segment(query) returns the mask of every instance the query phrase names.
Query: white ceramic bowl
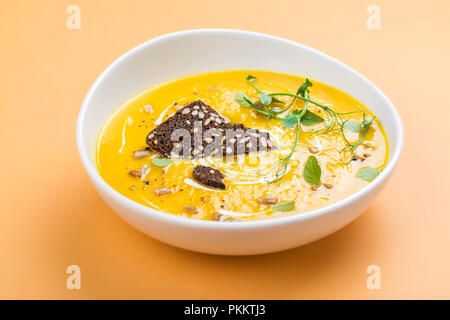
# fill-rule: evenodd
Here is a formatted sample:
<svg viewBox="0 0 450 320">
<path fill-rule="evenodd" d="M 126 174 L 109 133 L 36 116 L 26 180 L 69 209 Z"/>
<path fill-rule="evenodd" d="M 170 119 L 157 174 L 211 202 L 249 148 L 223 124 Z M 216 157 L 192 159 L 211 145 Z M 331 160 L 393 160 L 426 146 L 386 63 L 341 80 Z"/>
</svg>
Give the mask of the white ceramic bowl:
<svg viewBox="0 0 450 320">
<path fill-rule="evenodd" d="M 207 253 L 231 255 L 244 255 L 274 252 L 299 246 L 331 234 L 349 223 L 365 211 L 388 180 L 399 158 L 403 143 L 403 131 L 401 121 L 393 105 L 378 88 L 357 72 L 336 60 L 318 51 L 291 41 L 263 34 L 244 31 L 206 29 L 173 33 L 150 40 L 126 53 L 106 69 L 96 81 L 86 96 L 80 112 L 77 127 L 77 142 L 82 161 L 97 190 L 109 206 L 126 221 L 141 231 L 158 240 L 182 248 Z M 390 143 L 390 155 L 387 166 L 381 174 L 367 186 L 343 200 L 323 208 L 306 213 L 275 219 L 238 223 L 202 221 L 180 217 L 155 210 L 135 202 L 118 193 L 101 178 L 97 170 L 95 158 L 96 139 L 102 126 L 115 108 L 132 96 L 154 85 L 184 76 L 208 72 L 235 69 L 259 69 L 303 76 L 331 85 L 355 97 L 374 112 L 385 128 Z"/>
</svg>

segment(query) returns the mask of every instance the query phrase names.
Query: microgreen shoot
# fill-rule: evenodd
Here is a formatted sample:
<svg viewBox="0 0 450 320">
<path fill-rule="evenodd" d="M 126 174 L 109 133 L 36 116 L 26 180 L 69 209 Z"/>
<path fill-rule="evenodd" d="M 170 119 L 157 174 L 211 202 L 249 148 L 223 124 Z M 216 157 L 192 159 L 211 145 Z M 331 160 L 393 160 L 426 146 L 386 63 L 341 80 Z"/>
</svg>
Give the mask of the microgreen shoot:
<svg viewBox="0 0 450 320">
<path fill-rule="evenodd" d="M 290 114 L 284 118 L 282 123 L 285 127 L 289 128 L 296 127 L 294 143 L 288 155 L 282 158 L 275 162 L 275 163 L 269 171 L 264 174 L 267 175 L 270 173 L 274 174 L 266 180 L 270 183 L 278 181 L 286 175 L 289 169 L 289 163 L 291 159 L 295 152 L 298 143 L 301 126 L 301 120 L 307 111 L 307 102 L 305 99 L 304 105 L 302 110 L 300 111 L 296 109 Z M 309 95 L 309 91 L 308 87 L 313 86 L 310 82 L 308 85 L 302 85 L 304 89 L 301 92 L 302 97 L 307 99 Z M 310 80 L 306 79 L 305 83 L 308 83 Z"/>
<path fill-rule="evenodd" d="M 295 136 L 293 145 L 288 155 L 277 160 L 269 169 L 261 174 L 266 175 L 273 174 L 266 179 L 269 183 L 276 182 L 286 175 L 289 169 L 289 163 L 295 152 L 298 142 L 301 129 L 301 125 L 313 125 L 325 122 L 324 126 L 319 129 L 305 132 L 309 134 L 326 134 L 332 132 L 336 133 L 340 132 L 346 145 L 340 152 L 350 152 L 353 158 L 357 147 L 364 141 L 371 126 L 374 121 L 375 117 L 368 121 L 364 110 L 358 110 L 350 112 L 336 112 L 330 107 L 313 100 L 309 96 L 309 88 L 313 86 L 312 82 L 307 78 L 300 86 L 295 94 L 286 92 L 267 93 L 262 90 L 255 84 L 257 78 L 252 75 L 248 75 L 246 79 L 249 85 L 253 87 L 258 94 L 259 101 L 254 101 L 242 92 L 236 93 L 236 101 L 243 107 L 247 108 L 251 107 L 258 113 L 265 116 L 269 122 L 270 119 L 281 120 L 284 127 L 289 128 L 295 128 Z M 360 134 L 360 139 L 355 143 L 350 143 L 345 136 L 344 129 Z M 297 99 L 304 101 L 302 110 L 295 109 L 290 113 L 284 117 L 278 115 L 289 110 Z M 358 122 L 346 119 L 346 115 L 362 112 L 362 125 Z M 307 109 L 309 103 L 323 110 L 326 119 Z M 290 103 L 286 104 L 276 97 L 291 97 Z M 286 105 L 282 107 L 271 107 L 273 103 Z"/>
<path fill-rule="evenodd" d="M 356 149 L 365 139 L 372 123 L 374 122 L 375 116 L 369 121 L 366 120 L 366 116 L 364 111 L 363 115 L 362 128 L 362 135 L 360 132 L 360 138 L 357 142 L 353 143 L 350 143 L 345 136 L 344 129 L 345 122 L 344 121 L 344 125 L 341 126 L 341 130 L 342 136 L 344 140 L 347 144 L 341 151 L 343 152 L 346 151 L 350 151 L 352 156 L 348 162 L 349 163 L 353 157 L 356 151 Z"/>
<path fill-rule="evenodd" d="M 253 102 L 251 100 L 246 94 L 242 92 L 238 92 L 235 97 L 235 99 L 240 105 L 240 106 L 248 108 L 254 106 Z"/>
</svg>

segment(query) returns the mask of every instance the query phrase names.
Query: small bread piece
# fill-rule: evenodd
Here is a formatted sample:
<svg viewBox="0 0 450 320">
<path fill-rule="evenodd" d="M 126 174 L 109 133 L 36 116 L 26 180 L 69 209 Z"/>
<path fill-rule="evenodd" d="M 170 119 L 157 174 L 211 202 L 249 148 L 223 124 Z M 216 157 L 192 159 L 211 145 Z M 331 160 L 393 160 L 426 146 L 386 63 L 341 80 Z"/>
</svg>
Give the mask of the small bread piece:
<svg viewBox="0 0 450 320">
<path fill-rule="evenodd" d="M 193 178 L 199 182 L 207 186 L 215 188 L 224 189 L 225 189 L 225 185 L 223 181 L 224 175 L 218 170 L 211 167 L 199 165 L 194 168 L 193 173 Z"/>
<path fill-rule="evenodd" d="M 203 102 L 199 100 L 188 104 L 179 110 L 154 129 L 147 135 L 146 142 L 150 147 L 164 157 L 181 156 L 199 158 L 214 155 L 225 155 L 230 156 L 263 150 L 271 150 L 273 146 L 268 133 L 260 130 L 246 127 L 242 124 L 230 124 L 229 121 Z M 183 154 L 181 149 L 176 146 L 184 143 L 182 136 L 178 141 L 172 141 L 172 135 L 176 129 L 182 129 L 187 130 L 190 134 L 191 140 L 187 146 L 189 150 Z"/>
</svg>

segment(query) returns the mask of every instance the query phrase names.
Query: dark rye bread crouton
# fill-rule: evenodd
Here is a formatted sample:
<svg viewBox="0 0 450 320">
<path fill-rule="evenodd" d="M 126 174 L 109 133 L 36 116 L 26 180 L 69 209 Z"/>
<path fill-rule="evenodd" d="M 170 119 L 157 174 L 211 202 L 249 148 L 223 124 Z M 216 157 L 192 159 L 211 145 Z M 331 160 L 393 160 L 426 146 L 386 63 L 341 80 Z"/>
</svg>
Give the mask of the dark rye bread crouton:
<svg viewBox="0 0 450 320">
<path fill-rule="evenodd" d="M 193 173 L 193 178 L 199 182 L 207 186 L 209 186 L 214 188 L 225 189 L 225 185 L 223 181 L 224 175 L 218 170 L 211 167 L 199 165 L 194 168 Z"/>
<path fill-rule="evenodd" d="M 192 157 L 199 158 L 211 155 L 234 155 L 247 153 L 255 151 L 271 150 L 273 146 L 268 133 L 260 130 L 246 127 L 242 124 L 230 124 L 229 121 L 203 102 L 199 100 L 188 104 L 151 131 L 148 135 L 146 139 L 147 144 L 154 150 L 163 156 L 168 157 Z"/>
</svg>

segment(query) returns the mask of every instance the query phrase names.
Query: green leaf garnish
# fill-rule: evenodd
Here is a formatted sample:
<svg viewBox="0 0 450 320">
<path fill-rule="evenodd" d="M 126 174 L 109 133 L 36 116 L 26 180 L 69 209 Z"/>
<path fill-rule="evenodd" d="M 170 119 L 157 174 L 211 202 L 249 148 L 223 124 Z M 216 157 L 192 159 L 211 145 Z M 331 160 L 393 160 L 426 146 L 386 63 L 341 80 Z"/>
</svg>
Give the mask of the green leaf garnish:
<svg viewBox="0 0 450 320">
<path fill-rule="evenodd" d="M 378 176 L 379 172 L 379 170 L 373 168 L 367 167 L 359 170 L 358 174 L 357 172 L 357 177 L 363 180 L 367 181 L 371 181 Z"/>
<path fill-rule="evenodd" d="M 367 122 L 365 113 L 363 113 L 363 126 L 364 128 L 368 128 L 373 122 L 375 118 L 374 116 L 369 122 Z"/>
<path fill-rule="evenodd" d="M 158 167 L 165 167 L 172 163 L 172 160 L 168 158 L 153 158 L 151 163 Z"/>
<path fill-rule="evenodd" d="M 309 156 L 306 162 L 303 173 L 303 176 L 306 182 L 312 185 L 319 185 L 321 181 L 321 169 L 316 157 L 314 156 Z"/>
<path fill-rule="evenodd" d="M 248 75 L 246 78 L 246 79 L 251 86 L 260 94 L 265 94 L 259 87 L 254 84 L 255 80 L 256 82 L 256 77 L 252 75 Z M 275 103 L 279 103 L 284 104 L 284 102 L 280 100 L 275 97 L 271 96 L 271 102 Z M 269 96 L 271 95 L 266 94 Z"/>
<path fill-rule="evenodd" d="M 300 125 L 313 125 L 325 122 L 324 126 L 316 130 L 305 131 L 304 134 L 325 134 L 330 133 L 334 134 L 340 131 L 343 139 L 346 145 L 340 152 L 351 152 L 348 165 L 355 154 L 357 147 L 364 142 L 371 125 L 374 122 L 375 116 L 369 122 L 366 118 L 366 111 L 362 110 L 358 110 L 349 112 L 336 112 L 330 107 L 312 100 L 309 96 L 309 88 L 314 85 L 308 78 L 302 83 L 295 94 L 287 92 L 265 93 L 256 85 L 257 79 L 254 75 L 248 75 L 246 79 L 249 85 L 253 87 L 259 95 L 259 101 L 254 102 L 242 92 L 236 93 L 236 100 L 242 107 L 253 107 L 254 111 L 266 117 L 268 124 L 270 120 L 281 120 L 284 127 L 289 128 L 295 128 L 295 137 L 293 145 L 289 154 L 275 161 L 273 165 L 266 170 L 262 170 L 262 175 L 268 175 L 272 172 L 273 176 L 265 178 L 268 183 L 273 183 L 280 180 L 289 170 L 289 163 L 295 152 L 299 140 L 299 136 L 302 131 Z M 305 165 L 303 174 L 306 181 L 311 184 L 316 185 L 320 184 L 321 170 L 315 157 L 311 156 Z M 355 143 L 351 143 L 346 139 L 344 129 L 356 132 L 361 132 L 359 140 Z M 294 110 L 284 117 L 278 115 L 283 113 L 292 107 L 296 99 L 303 100 L 303 109 Z M 277 98 L 281 96 L 292 97 L 291 101 L 283 107 L 271 107 L 271 104 L 277 103 L 286 104 Z M 347 115 L 355 113 L 362 113 L 362 125 L 355 120 L 347 119 Z M 323 117 L 320 116 L 307 109 L 309 105 L 315 105 L 323 110 Z"/>
<path fill-rule="evenodd" d="M 253 102 L 251 100 L 246 94 L 242 92 L 238 92 L 235 97 L 235 99 L 239 104 L 240 106 L 248 108 L 254 106 Z"/>
<path fill-rule="evenodd" d="M 298 111 L 296 109 L 293 113 L 290 114 L 285 117 L 282 122 L 282 125 L 286 127 L 286 128 L 290 128 L 294 127 L 297 123 L 298 119 L 298 114 L 294 112 Z"/>
<path fill-rule="evenodd" d="M 283 120 L 285 126 L 289 128 L 295 125 L 296 129 L 294 143 L 291 150 L 288 155 L 278 160 L 276 163 L 267 173 L 274 172 L 274 176 L 268 179 L 269 184 L 279 180 L 286 175 L 289 169 L 289 160 L 293 157 L 298 143 L 301 125 L 301 120 L 308 110 L 307 109 L 307 101 L 309 101 L 309 91 L 308 87 L 313 84 L 308 84 L 309 80 L 306 78 L 304 89 L 302 92 L 303 96 L 294 95 L 294 97 L 287 107 L 277 111 L 277 113 L 283 112 L 291 107 L 296 97 L 301 97 L 304 101 L 304 105 L 302 111 L 295 110 Z M 272 108 L 270 115 L 273 118 L 273 110 Z M 272 97 L 277 94 L 270 94 Z"/>
<path fill-rule="evenodd" d="M 256 80 L 256 79 L 257 78 L 252 75 L 248 75 L 246 78 L 247 81 L 252 82 Z"/>
<path fill-rule="evenodd" d="M 312 125 L 320 123 L 324 121 L 324 119 L 323 118 L 308 110 L 307 109 L 304 115 L 303 115 L 301 119 L 301 123 L 304 125 Z"/>
<path fill-rule="evenodd" d="M 297 91 L 297 95 L 305 96 L 305 92 L 309 89 L 308 88 L 312 86 L 312 84 L 308 78 L 306 78 L 304 83 L 301 85 Z"/>
<path fill-rule="evenodd" d="M 343 130 L 344 128 L 345 123 L 349 121 L 345 121 L 341 124 L 341 128 L 342 136 L 344 140 L 347 144 L 348 145 L 341 150 L 342 151 L 352 151 L 352 157 L 354 156 L 356 152 L 356 148 L 363 143 L 363 142 L 366 137 L 371 125 L 374 121 L 375 117 L 374 117 L 369 121 L 366 120 L 366 115 L 364 111 L 362 111 L 363 113 L 363 123 L 362 128 L 364 129 L 361 138 L 355 143 L 350 143 L 346 138 Z M 351 160 L 349 160 L 348 164 Z"/>
<path fill-rule="evenodd" d="M 284 202 L 277 204 L 271 205 L 271 209 L 275 211 L 289 211 L 293 210 L 295 206 L 295 202 L 293 201 L 286 201 L 288 202 Z"/>
<path fill-rule="evenodd" d="M 362 128 L 359 122 L 352 120 L 346 120 L 342 126 L 343 128 L 353 132 L 357 133 L 361 132 Z"/>
<path fill-rule="evenodd" d="M 267 95 L 267 94 L 262 93 L 258 95 L 260 96 L 259 97 L 261 102 L 264 106 L 268 106 L 272 101 L 272 97 Z"/>
</svg>

